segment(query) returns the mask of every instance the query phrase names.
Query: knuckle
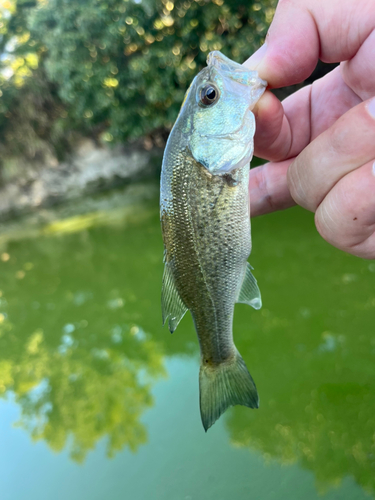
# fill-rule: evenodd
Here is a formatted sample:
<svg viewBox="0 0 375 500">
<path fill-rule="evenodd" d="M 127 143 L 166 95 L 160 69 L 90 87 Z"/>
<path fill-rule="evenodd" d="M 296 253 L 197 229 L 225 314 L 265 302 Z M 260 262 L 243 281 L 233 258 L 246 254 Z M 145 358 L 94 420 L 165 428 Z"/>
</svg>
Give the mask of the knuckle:
<svg viewBox="0 0 375 500">
<path fill-rule="evenodd" d="M 329 218 L 327 213 L 324 208 L 316 212 L 315 217 L 315 225 L 317 230 L 321 237 L 329 243 L 335 246 L 339 246 L 338 243 L 340 242 L 335 242 L 332 237 L 333 235 L 332 231 L 331 224 L 327 223 Z M 332 219 L 331 222 L 332 224 Z"/>
<path fill-rule="evenodd" d="M 375 259 L 375 233 L 365 229 L 359 230 L 341 217 L 339 212 L 335 210 L 334 205 L 329 201 L 325 201 L 319 208 L 315 215 L 315 225 L 318 232 L 325 241 L 337 248 L 348 253 L 364 259 Z"/>
<path fill-rule="evenodd" d="M 350 127 L 334 126 L 328 129 L 329 139 L 329 144 L 331 151 L 333 155 L 345 156 L 353 154 L 353 147 L 352 132 Z"/>
<path fill-rule="evenodd" d="M 267 173 L 267 163 L 258 167 L 257 175 L 255 177 L 255 181 L 257 189 L 259 194 L 258 196 L 262 201 L 263 213 L 267 213 L 276 210 L 274 206 L 272 197 L 270 193 L 268 178 Z"/>
<path fill-rule="evenodd" d="M 296 203 L 302 206 L 306 206 L 306 200 L 305 191 L 303 186 L 303 182 L 300 173 L 299 161 L 295 160 L 289 167 L 287 173 L 287 182 L 288 188 L 292 197 Z"/>
</svg>

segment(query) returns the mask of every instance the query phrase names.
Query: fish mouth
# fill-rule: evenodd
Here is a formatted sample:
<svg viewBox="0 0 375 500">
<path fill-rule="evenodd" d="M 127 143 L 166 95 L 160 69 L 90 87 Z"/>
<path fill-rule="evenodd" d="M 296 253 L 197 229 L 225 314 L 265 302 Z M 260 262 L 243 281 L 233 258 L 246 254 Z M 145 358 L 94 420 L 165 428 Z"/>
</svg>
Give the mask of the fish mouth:
<svg viewBox="0 0 375 500">
<path fill-rule="evenodd" d="M 213 51 L 208 54 L 207 63 L 208 68 L 216 68 L 223 77 L 228 78 L 238 83 L 251 87 L 252 92 L 251 93 L 255 101 L 258 100 L 265 90 L 267 86 L 267 82 L 259 77 L 258 72 L 254 70 L 250 70 L 238 63 L 226 57 L 225 55 L 218 51 Z"/>
</svg>

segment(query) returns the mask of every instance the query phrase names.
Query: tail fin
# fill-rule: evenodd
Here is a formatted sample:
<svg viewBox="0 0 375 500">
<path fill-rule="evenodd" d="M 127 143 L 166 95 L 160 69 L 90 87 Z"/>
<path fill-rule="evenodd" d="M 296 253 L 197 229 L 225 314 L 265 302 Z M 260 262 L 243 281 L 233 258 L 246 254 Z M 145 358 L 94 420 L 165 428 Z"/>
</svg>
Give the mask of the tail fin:
<svg viewBox="0 0 375 500">
<path fill-rule="evenodd" d="M 203 427 L 206 432 L 226 410 L 228 407 L 239 404 L 252 408 L 259 408 L 259 399 L 256 387 L 243 359 L 237 350 L 235 357 L 229 361 L 224 362 L 215 367 L 207 365 L 201 364 L 199 377 L 200 393 L 200 408 Z"/>
</svg>

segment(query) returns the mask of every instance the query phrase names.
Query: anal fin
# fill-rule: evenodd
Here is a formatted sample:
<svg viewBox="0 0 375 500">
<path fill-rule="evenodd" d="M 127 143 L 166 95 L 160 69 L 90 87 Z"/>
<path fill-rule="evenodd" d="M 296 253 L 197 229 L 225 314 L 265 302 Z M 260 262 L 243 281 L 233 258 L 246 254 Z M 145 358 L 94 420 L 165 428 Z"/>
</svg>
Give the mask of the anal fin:
<svg viewBox="0 0 375 500">
<path fill-rule="evenodd" d="M 256 280 L 251 271 L 251 267 L 249 263 L 247 263 L 245 275 L 239 295 L 236 303 L 245 303 L 251 306 L 257 310 L 262 307 L 262 303 L 260 291 Z"/>
<path fill-rule="evenodd" d="M 179 323 L 187 310 L 176 288 L 171 270 L 167 261 L 164 268 L 162 291 L 162 296 L 161 300 L 162 306 L 162 312 L 163 326 L 168 319 L 168 326 L 171 333 L 175 331 Z"/>
</svg>

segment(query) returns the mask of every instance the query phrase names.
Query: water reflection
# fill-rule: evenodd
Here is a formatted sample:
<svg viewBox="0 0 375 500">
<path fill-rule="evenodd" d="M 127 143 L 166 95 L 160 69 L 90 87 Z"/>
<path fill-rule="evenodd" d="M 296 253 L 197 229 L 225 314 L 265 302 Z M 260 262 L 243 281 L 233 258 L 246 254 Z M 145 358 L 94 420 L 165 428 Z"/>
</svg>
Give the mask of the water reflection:
<svg viewBox="0 0 375 500">
<path fill-rule="evenodd" d="M 156 197 L 151 203 L 105 210 L 81 218 L 74 215 L 51 222 L 22 238 L 22 231 L 2 232 L 0 319 L 0 391 L 5 398 L 7 391 L 13 391 L 22 411 L 20 423 L 34 439 L 44 440 L 55 451 L 67 446 L 73 459 L 81 462 L 100 439 L 106 437 L 109 456 L 126 447 L 136 450 L 147 442 L 147 431 L 141 417 L 154 404 L 151 394 L 152 386 L 164 377 L 166 356 L 199 356 L 191 319 L 185 318 L 173 337 L 160 327 L 160 286 L 162 271 L 162 247 Z M 228 434 L 233 445 L 259 451 L 266 460 L 276 460 L 286 464 L 297 463 L 314 472 L 322 491 L 338 484 L 345 476 L 352 476 L 367 492 L 375 491 L 375 340 L 374 335 L 375 297 L 373 264 L 341 253 L 325 244 L 314 231 L 310 213 L 297 210 L 253 221 L 254 247 L 252 262 L 263 293 L 264 307 L 259 313 L 243 305 L 237 305 L 235 321 L 236 343 L 257 383 L 262 404 L 258 411 L 237 407 L 224 417 Z M 198 383 L 181 379 L 181 398 L 186 385 Z"/>
<path fill-rule="evenodd" d="M 319 239 L 309 226 L 309 214 L 296 211 L 293 217 L 293 225 L 285 227 L 283 214 L 254 221 L 254 232 L 258 229 L 261 248 L 255 248 L 257 267 L 263 268 L 263 291 L 265 308 L 259 316 L 253 315 L 253 335 L 247 336 L 243 333 L 239 345 L 240 352 L 255 365 L 255 369 L 250 365 L 257 379 L 261 396 L 261 407 L 257 415 L 236 408 L 227 423 L 233 444 L 261 451 L 266 460 L 275 459 L 286 464 L 297 462 L 305 468 L 313 471 L 322 492 L 340 483 L 345 476 L 351 476 L 368 492 L 375 492 L 375 339 L 374 335 L 375 299 L 373 264 L 340 253 Z M 264 237 L 271 233 L 277 242 L 277 248 L 268 246 Z M 243 332 L 248 328 L 241 313 L 238 328 Z"/>
<path fill-rule="evenodd" d="M 75 217 L 49 224 L 35 238 L 10 240 L 2 254 L 1 266 L 0 335 L 0 391 L 3 396 L 11 390 L 22 411 L 19 425 L 28 430 L 34 440 L 44 439 L 55 452 L 68 447 L 72 458 L 80 462 L 102 437 L 106 437 L 109 457 L 126 446 L 134 451 L 147 441 L 147 431 L 140 418 L 144 411 L 154 405 L 150 391 L 153 384 L 165 374 L 162 345 L 138 325 L 139 311 L 134 305 L 137 301 L 138 290 L 133 287 L 139 275 L 129 264 L 138 247 L 132 238 L 132 228 L 124 233 L 124 225 L 129 224 L 134 228 L 134 210 L 130 215 L 128 206 L 114 216 L 113 211 L 99 213 L 92 216 Z M 149 213 L 145 208 L 137 214 L 136 222 L 145 219 Z M 86 230 L 87 225 L 97 228 L 90 231 Z M 41 236 L 42 232 L 54 236 Z"/>
<path fill-rule="evenodd" d="M 86 334 L 87 330 L 82 322 L 77 324 L 74 332 L 60 336 L 60 344 L 56 347 L 56 339 L 40 328 L 33 332 L 19 348 L 20 352 L 9 357 L 10 344 L 3 343 L 0 377 L 4 388 L 13 390 L 22 409 L 20 425 L 29 431 L 34 440 L 44 439 L 54 451 L 59 451 L 68 445 L 72 459 L 81 462 L 101 437 L 107 437 L 107 453 L 110 457 L 127 445 L 133 452 L 147 441 L 147 432 L 140 420 L 142 413 L 153 404 L 150 394 L 150 384 L 164 373 L 160 348 L 137 327 L 117 326 L 117 338 L 110 331 L 98 336 L 94 333 Z"/>
</svg>

